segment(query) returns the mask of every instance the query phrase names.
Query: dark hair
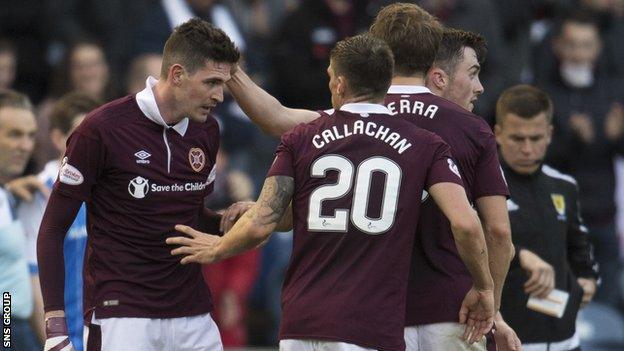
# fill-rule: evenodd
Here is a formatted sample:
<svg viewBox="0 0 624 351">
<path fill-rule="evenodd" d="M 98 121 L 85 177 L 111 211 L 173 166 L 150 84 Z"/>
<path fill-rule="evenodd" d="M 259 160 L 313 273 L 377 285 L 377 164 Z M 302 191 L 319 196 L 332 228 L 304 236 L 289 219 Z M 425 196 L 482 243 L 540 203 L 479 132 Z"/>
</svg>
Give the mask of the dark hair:
<svg viewBox="0 0 624 351">
<path fill-rule="evenodd" d="M 166 42 L 163 51 L 163 62 L 161 70 L 161 76 L 166 77 L 169 67 L 174 64 L 181 64 L 191 75 L 206 64 L 206 60 L 210 60 L 218 62 L 236 63 L 240 57 L 240 53 L 228 36 L 222 30 L 203 20 L 194 18 L 176 27 Z"/>
<path fill-rule="evenodd" d="M 93 110 L 99 106 L 101 102 L 90 96 L 82 92 L 75 91 L 62 96 L 55 104 L 50 116 L 50 129 L 58 129 L 65 134 L 69 133 L 72 127 L 73 122 L 76 117 L 81 114 L 85 114 Z"/>
<path fill-rule="evenodd" d="M 374 98 L 382 98 L 386 95 L 392 79 L 394 62 L 391 51 L 387 44 L 381 40 L 366 34 L 362 34 L 339 41 L 332 50 L 330 54 L 330 58 L 335 75 L 344 75 L 347 80 L 350 91 L 354 96 L 370 96 Z"/>
<path fill-rule="evenodd" d="M 432 66 L 442 38 L 443 27 L 436 18 L 415 4 L 405 3 L 396 3 L 384 7 L 378 14 L 370 29 L 372 35 L 385 41 L 391 49 L 395 59 L 395 75 L 401 75 L 410 76 L 418 73 L 425 74 Z"/>
<path fill-rule="evenodd" d="M 576 23 L 578 24 L 594 26 L 600 34 L 601 28 L 600 23 L 594 10 L 587 8 L 582 7 L 580 8 L 575 8 L 567 12 L 562 16 L 558 18 L 555 22 L 554 31 L 555 37 L 560 35 L 565 24 L 570 23 Z"/>
<path fill-rule="evenodd" d="M 545 112 L 547 120 L 551 124 L 553 112 L 553 105 L 551 100 L 547 93 L 537 88 L 530 85 L 517 85 L 503 91 L 497 102 L 496 109 L 496 123 L 502 125 L 504 117 L 510 112 L 524 119 L 531 119 L 535 117 L 540 113 Z"/>
<path fill-rule="evenodd" d="M 28 111 L 33 111 L 33 106 L 31 101 L 27 95 L 18 92 L 10 89 L 0 90 L 0 109 L 2 108 L 9 107 L 30 110 Z"/>
<path fill-rule="evenodd" d="M 447 28 L 444 32 L 440 46 L 437 52 L 434 65 L 444 70 L 447 74 L 451 75 L 455 72 L 457 65 L 463 59 L 464 47 L 472 48 L 475 52 L 479 63 L 484 63 L 487 52 L 487 46 L 485 38 L 480 34 L 473 32 L 451 28 Z"/>
</svg>

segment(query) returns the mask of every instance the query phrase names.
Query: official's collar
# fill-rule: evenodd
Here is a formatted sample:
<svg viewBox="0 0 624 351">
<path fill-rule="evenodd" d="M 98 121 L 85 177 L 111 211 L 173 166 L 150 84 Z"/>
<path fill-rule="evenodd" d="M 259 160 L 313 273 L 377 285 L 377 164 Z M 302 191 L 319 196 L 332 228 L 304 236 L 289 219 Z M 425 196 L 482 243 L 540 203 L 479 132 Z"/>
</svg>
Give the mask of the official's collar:
<svg viewBox="0 0 624 351">
<path fill-rule="evenodd" d="M 167 128 L 173 128 L 176 132 L 182 136 L 184 136 L 188 127 L 189 121 L 186 117 L 173 126 L 169 126 L 164 120 L 157 105 L 154 95 L 153 88 L 158 81 L 153 76 L 149 76 L 146 81 L 146 88 L 140 92 L 136 94 L 136 99 L 140 109 L 146 117 L 155 123 Z"/>
</svg>

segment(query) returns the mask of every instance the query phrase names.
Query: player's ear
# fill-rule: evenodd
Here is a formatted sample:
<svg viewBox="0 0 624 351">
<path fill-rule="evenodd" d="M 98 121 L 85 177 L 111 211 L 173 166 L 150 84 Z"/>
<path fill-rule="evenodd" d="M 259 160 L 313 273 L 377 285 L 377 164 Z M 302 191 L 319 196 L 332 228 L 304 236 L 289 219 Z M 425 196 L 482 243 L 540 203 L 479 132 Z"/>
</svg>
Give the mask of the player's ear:
<svg viewBox="0 0 624 351">
<path fill-rule="evenodd" d="M 427 80 L 427 83 L 440 90 L 445 89 L 448 83 L 449 78 L 447 74 L 442 69 L 437 67 L 434 67 L 430 69 Z"/>
<path fill-rule="evenodd" d="M 168 80 L 170 80 L 173 84 L 177 86 L 177 85 L 181 84 L 184 73 L 185 75 L 185 70 L 183 66 L 179 64 L 174 64 L 170 66 L 168 74 Z"/>
<path fill-rule="evenodd" d="M 347 88 L 347 81 L 345 77 L 341 75 L 339 75 L 336 80 L 337 80 L 336 89 L 336 93 L 342 96 L 343 95 L 344 95 Z"/>
</svg>

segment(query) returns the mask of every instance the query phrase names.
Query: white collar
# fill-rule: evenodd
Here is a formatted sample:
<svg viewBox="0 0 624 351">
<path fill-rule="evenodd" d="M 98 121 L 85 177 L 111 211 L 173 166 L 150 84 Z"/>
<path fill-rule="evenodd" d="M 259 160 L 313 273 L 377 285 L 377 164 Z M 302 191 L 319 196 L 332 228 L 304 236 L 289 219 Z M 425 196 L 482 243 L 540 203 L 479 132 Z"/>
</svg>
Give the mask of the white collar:
<svg viewBox="0 0 624 351">
<path fill-rule="evenodd" d="M 167 128 L 173 128 L 176 132 L 182 136 L 184 136 L 187 130 L 189 122 L 188 118 L 186 117 L 173 126 L 169 126 L 164 120 L 160 112 L 155 99 L 153 91 L 153 87 L 159 81 L 150 75 L 146 81 L 146 88 L 140 92 L 136 94 L 137 103 L 140 109 L 146 117 L 155 123 Z"/>
<path fill-rule="evenodd" d="M 388 91 L 388 94 L 413 94 L 428 93 L 432 93 L 431 90 L 424 86 L 414 85 L 391 85 Z"/>
<path fill-rule="evenodd" d="M 390 115 L 392 114 L 389 109 L 385 106 L 380 104 L 366 103 L 349 103 L 341 106 L 339 110 L 358 114 L 366 114 L 370 113 L 377 114 L 385 114 Z"/>
</svg>

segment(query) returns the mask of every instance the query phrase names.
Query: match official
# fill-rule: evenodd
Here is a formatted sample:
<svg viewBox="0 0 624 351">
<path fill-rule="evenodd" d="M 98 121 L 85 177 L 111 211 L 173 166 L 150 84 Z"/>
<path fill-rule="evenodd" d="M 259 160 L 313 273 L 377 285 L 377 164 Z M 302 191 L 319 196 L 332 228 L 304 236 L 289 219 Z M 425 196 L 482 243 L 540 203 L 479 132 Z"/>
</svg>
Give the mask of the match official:
<svg viewBox="0 0 624 351">
<path fill-rule="evenodd" d="M 581 219 L 578 198 L 578 187 L 575 179 L 542 163 L 552 135 L 552 103 L 547 94 L 536 88 L 526 85 L 519 85 L 506 90 L 499 99 L 497 104 L 495 134 L 500 148 L 501 161 L 511 195 L 507 202 L 514 243 L 517 254 L 510 268 L 502 294 L 501 314 L 518 335 L 523 344 L 523 350 L 577 351 L 580 343 L 575 327 L 577 312 L 582 305 L 590 301 L 596 290 L 597 271 L 587 237 L 587 230 Z M 558 318 L 527 308 L 527 302 L 531 296 L 546 298 L 553 289 L 565 291 L 570 295 L 562 317 Z"/>
</svg>

